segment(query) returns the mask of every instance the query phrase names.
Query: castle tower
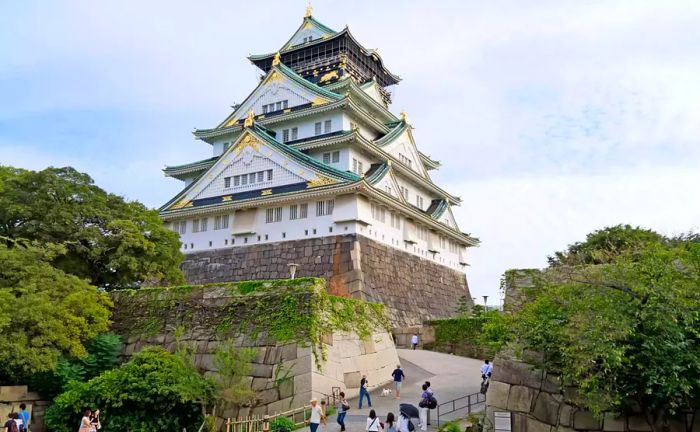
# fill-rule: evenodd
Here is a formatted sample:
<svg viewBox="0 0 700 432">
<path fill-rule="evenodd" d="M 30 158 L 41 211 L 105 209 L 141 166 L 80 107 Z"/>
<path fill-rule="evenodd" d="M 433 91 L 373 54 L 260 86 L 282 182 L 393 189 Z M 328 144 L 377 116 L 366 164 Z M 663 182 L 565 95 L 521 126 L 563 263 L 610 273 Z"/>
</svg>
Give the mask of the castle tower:
<svg viewBox="0 0 700 432">
<path fill-rule="evenodd" d="M 392 114 L 389 88 L 401 79 L 387 69 L 377 51 L 364 48 L 346 28 L 337 32 L 317 21 L 308 10 L 299 28 L 277 52 L 248 57 L 264 74 L 255 89 L 215 128 L 194 130 L 195 137 L 211 146 L 212 157 L 183 165 L 165 167 L 165 175 L 184 181 L 185 188 L 160 209 L 162 218 L 180 235 L 186 260 L 182 267 L 190 283 L 289 277 L 288 264 L 298 264 L 297 276 L 325 276 L 332 293 L 386 303 L 396 328 L 419 325 L 423 320 L 451 315 L 460 297 L 471 299 L 466 280 L 467 248 L 478 245 L 478 240 L 459 230 L 451 208 L 462 201 L 432 182 L 429 173 L 441 164 L 418 150 L 406 114 Z"/>
</svg>

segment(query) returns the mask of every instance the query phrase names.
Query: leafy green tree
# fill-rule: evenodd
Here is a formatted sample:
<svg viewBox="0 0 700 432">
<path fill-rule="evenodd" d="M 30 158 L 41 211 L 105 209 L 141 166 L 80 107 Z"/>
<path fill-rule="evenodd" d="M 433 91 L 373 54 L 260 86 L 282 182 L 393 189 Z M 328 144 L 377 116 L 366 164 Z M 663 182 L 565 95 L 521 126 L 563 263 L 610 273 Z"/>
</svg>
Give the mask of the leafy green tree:
<svg viewBox="0 0 700 432">
<path fill-rule="evenodd" d="M 596 412 L 605 410 L 628 411 L 640 406 L 653 424 L 657 415 L 669 416 L 700 404 L 700 244 L 694 241 L 662 242 L 653 233 L 643 233 L 645 240 L 620 253 L 606 265 L 590 266 L 565 278 L 541 278 L 536 281 L 539 287 L 535 300 L 527 304 L 515 319 L 515 329 L 519 342 L 526 348 L 537 350 L 546 354 L 546 367 L 561 371 L 564 383 L 578 388 L 579 403 Z"/>
<path fill-rule="evenodd" d="M 586 241 L 572 244 L 566 250 L 557 252 L 548 258 L 550 266 L 569 266 L 599 264 L 605 264 L 613 262 L 621 255 L 629 257 L 642 252 L 650 246 L 667 243 L 668 239 L 654 231 L 628 225 L 618 225 L 595 231 L 586 236 Z"/>
<path fill-rule="evenodd" d="M 82 358 L 61 358 L 57 363 L 54 369 L 48 372 L 35 374 L 30 378 L 31 387 L 42 394 L 46 398 L 52 399 L 58 394 L 62 392 L 71 381 L 85 381 L 93 378 L 105 371 L 114 368 L 119 364 L 122 345 L 122 340 L 120 336 L 106 332 L 97 336 L 85 344 L 87 355 Z"/>
<path fill-rule="evenodd" d="M 0 242 L 0 336 L 0 382 L 9 383 L 23 382 L 33 374 L 51 370 L 61 357 L 82 357 L 86 355 L 85 342 L 108 330 L 109 309 L 111 304 L 109 297 L 84 281 L 55 268 L 49 263 L 64 252 L 60 246 L 17 245 L 10 248 Z"/>
<path fill-rule="evenodd" d="M 155 283 L 182 283 L 183 278 L 178 266 L 183 259 L 177 234 L 165 228 L 156 211 L 147 209 L 140 203 L 127 201 L 96 186 L 88 175 L 71 168 L 48 168 L 39 172 L 0 166 L 0 235 L 9 239 L 25 239 L 42 243 L 63 244 L 67 253 L 55 256 L 54 265 L 66 272 L 88 280 L 91 284 L 109 289 L 136 285 L 142 282 Z M 13 246 L 9 240 L 6 245 Z"/>
<path fill-rule="evenodd" d="M 73 432 L 80 419 L 83 407 L 101 408 L 101 412 L 103 431 L 164 432 L 187 430 L 197 430 L 202 423 L 201 402 L 210 403 L 214 396 L 214 384 L 193 370 L 181 356 L 171 354 L 161 348 L 146 348 L 138 353 L 128 362 L 117 368 L 108 371 L 84 383 L 73 382 L 67 391 L 59 395 L 46 413 L 45 421 L 50 430 L 56 432 Z"/>
</svg>

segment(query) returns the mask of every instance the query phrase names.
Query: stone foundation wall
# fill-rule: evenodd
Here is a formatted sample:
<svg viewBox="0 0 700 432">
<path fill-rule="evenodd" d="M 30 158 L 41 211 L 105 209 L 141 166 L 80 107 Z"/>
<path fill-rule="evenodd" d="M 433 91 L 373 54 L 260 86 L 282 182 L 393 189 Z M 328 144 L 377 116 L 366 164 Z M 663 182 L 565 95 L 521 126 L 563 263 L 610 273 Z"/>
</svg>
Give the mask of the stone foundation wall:
<svg viewBox="0 0 700 432">
<path fill-rule="evenodd" d="M 394 328 L 404 328 L 421 326 L 423 321 L 452 316 L 461 297 L 471 298 L 464 273 L 376 242 L 363 236 L 349 235 L 338 235 L 329 237 L 253 245 L 188 254 L 182 266 L 188 283 L 194 284 L 263 279 L 276 279 L 289 277 L 288 263 L 298 263 L 297 277 L 311 276 L 325 278 L 329 292 L 335 295 L 348 296 L 385 304 Z"/>
<path fill-rule="evenodd" d="M 271 303 L 290 292 L 291 288 L 280 285 L 274 290 L 241 295 L 229 284 L 207 286 L 113 292 L 114 309 L 112 331 L 124 337 L 123 360 L 127 360 L 143 348 L 149 346 L 161 346 L 172 352 L 179 346 L 189 347 L 192 351 L 195 365 L 205 375 L 218 375 L 215 358 L 219 348 L 231 341 L 235 347 L 253 348 L 256 352 L 247 381 L 256 398 L 251 406 L 238 409 L 230 406 L 218 406 L 217 413 L 220 425 L 227 418 L 280 413 L 304 405 L 313 397 L 320 398 L 333 393 L 333 388 L 338 387 L 350 397 L 359 393 L 360 376 L 366 374 L 372 386 L 381 385 L 391 380 L 391 372 L 398 362 L 398 357 L 391 334 L 379 327 L 364 339 L 352 332 L 322 334 L 321 346 L 314 351 L 302 338 L 293 343 L 277 342 L 262 328 L 255 338 L 250 336 L 251 330 L 241 330 L 238 325 L 257 313 L 254 304 Z M 299 299 L 299 314 L 315 299 L 307 291 L 301 290 L 295 294 Z M 296 279 L 294 283 L 308 286 L 322 293 L 324 281 L 316 279 Z M 286 281 L 268 281 L 268 285 L 288 283 Z"/>
<path fill-rule="evenodd" d="M 487 430 L 493 431 L 494 413 L 506 411 L 511 413 L 511 431 L 516 432 L 571 432 L 575 431 L 648 432 L 655 430 L 664 430 L 658 425 L 654 430 L 643 414 L 620 416 L 614 413 L 603 413 L 601 417 L 596 417 L 591 412 L 578 408 L 566 398 L 562 390 L 559 376 L 542 370 L 524 362 L 498 357 L 494 361 L 493 375 L 487 393 L 486 404 Z M 678 420 L 672 420 L 668 426 L 668 432 L 700 432 L 700 412 L 695 413 L 694 424 L 686 425 Z"/>
<path fill-rule="evenodd" d="M 30 414 L 30 427 L 33 432 L 42 432 L 45 430 L 44 423 L 44 413 L 50 401 L 41 400 L 39 394 L 33 392 L 29 392 L 27 386 L 0 386 L 0 416 L 3 425 L 7 419 L 9 413 L 20 411 L 19 405 L 24 402 Z"/>
</svg>

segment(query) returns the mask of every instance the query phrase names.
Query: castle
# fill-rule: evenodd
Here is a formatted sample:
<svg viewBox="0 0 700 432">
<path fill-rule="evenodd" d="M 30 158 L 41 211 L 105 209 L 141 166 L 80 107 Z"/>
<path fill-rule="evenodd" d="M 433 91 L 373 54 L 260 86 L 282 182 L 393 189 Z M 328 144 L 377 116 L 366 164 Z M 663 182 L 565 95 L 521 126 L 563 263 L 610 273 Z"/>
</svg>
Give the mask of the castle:
<svg viewBox="0 0 700 432">
<path fill-rule="evenodd" d="M 160 209 L 161 216 L 180 237 L 187 258 L 182 267 L 190 283 L 287 277 L 291 263 L 301 276 L 325 276 L 333 293 L 386 303 L 397 328 L 418 325 L 425 319 L 450 315 L 459 297 L 470 299 L 466 280 L 467 248 L 478 245 L 478 240 L 460 231 L 451 209 L 462 200 L 437 186 L 428 173 L 441 165 L 417 149 L 406 114 L 397 116 L 390 111 L 391 95 L 388 89 L 401 79 L 387 69 L 376 50 L 366 49 L 353 37 L 348 27 L 336 32 L 315 19 L 309 7 L 300 27 L 277 52 L 248 57 L 264 74 L 254 91 L 214 128 L 195 130 L 194 137 L 212 146 L 212 157 L 183 165 L 165 167 L 165 175 L 184 181 L 185 188 Z"/>
</svg>

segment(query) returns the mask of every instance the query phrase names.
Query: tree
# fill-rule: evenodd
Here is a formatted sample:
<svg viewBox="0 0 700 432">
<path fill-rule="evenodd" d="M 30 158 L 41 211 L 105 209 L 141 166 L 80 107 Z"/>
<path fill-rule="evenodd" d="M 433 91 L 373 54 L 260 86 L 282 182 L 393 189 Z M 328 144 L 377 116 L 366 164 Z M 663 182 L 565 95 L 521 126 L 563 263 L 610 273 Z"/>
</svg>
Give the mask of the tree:
<svg viewBox="0 0 700 432">
<path fill-rule="evenodd" d="M 0 382 L 7 383 L 22 382 L 33 374 L 51 370 L 62 356 L 73 357 L 82 357 L 86 355 L 85 342 L 108 330 L 110 301 L 109 297 L 84 281 L 55 268 L 50 263 L 65 250 L 57 246 L 16 245 L 10 248 L 0 243 L 0 336 Z"/>
<path fill-rule="evenodd" d="M 108 193 L 96 186 L 88 175 L 71 168 L 48 168 L 39 172 L 0 166 L 0 236 L 13 240 L 25 239 L 41 243 L 62 244 L 66 249 L 66 253 L 55 257 L 53 264 L 65 272 L 89 280 L 91 284 L 109 289 L 137 285 L 145 281 L 151 283 L 183 283 L 183 278 L 178 266 L 182 260 L 178 235 L 165 227 L 156 211 L 147 209 L 141 203 L 125 201 L 122 197 Z M 6 245 L 11 247 L 13 243 L 7 240 Z"/>
<path fill-rule="evenodd" d="M 66 389 L 68 384 L 73 381 L 86 381 L 95 377 L 107 370 L 114 368 L 119 364 L 122 345 L 122 340 L 120 336 L 110 333 L 99 335 L 85 344 L 87 355 L 81 358 L 62 357 L 51 371 L 35 374 L 30 378 L 30 387 L 41 393 L 44 398 L 51 399 Z"/>
<path fill-rule="evenodd" d="M 182 357 L 169 353 L 163 349 L 151 347 L 140 351 L 127 363 L 118 368 L 107 371 L 97 377 L 82 383 L 74 382 L 67 391 L 59 395 L 46 413 L 45 421 L 49 429 L 55 432 L 72 432 L 79 422 L 83 407 L 101 408 L 103 431 L 132 431 L 165 432 L 187 430 L 197 430 L 202 422 L 201 402 L 209 403 L 214 397 L 214 384 L 191 368 Z"/>
<path fill-rule="evenodd" d="M 586 241 L 572 244 L 566 250 L 557 252 L 548 258 L 551 267 L 602 264 L 614 262 L 620 255 L 632 256 L 636 253 L 646 250 L 649 246 L 667 243 L 669 240 L 654 231 L 628 225 L 619 225 L 595 231 L 586 236 Z"/>
<path fill-rule="evenodd" d="M 630 411 L 640 406 L 653 426 L 659 416 L 670 416 L 700 404 L 700 243 L 692 240 L 671 242 L 658 241 L 659 234 L 643 231 L 634 246 L 616 248 L 620 252 L 605 265 L 590 266 L 565 277 L 542 277 L 537 280 L 538 289 L 535 300 L 525 306 L 515 319 L 515 331 L 523 347 L 544 352 L 547 369 L 561 370 L 564 384 L 576 387 L 581 404 L 594 411 Z"/>
</svg>

